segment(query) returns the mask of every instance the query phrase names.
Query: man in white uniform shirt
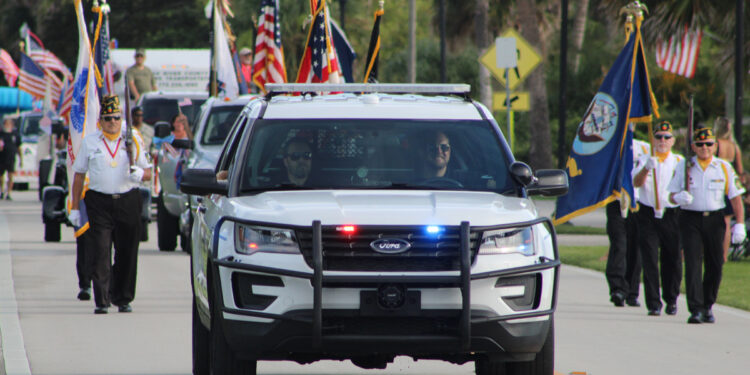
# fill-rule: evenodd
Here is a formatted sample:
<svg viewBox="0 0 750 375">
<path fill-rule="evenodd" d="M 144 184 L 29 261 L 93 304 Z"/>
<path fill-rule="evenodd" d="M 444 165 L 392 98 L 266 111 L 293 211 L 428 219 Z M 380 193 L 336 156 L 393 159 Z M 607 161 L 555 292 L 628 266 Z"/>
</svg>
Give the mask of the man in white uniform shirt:
<svg viewBox="0 0 750 375">
<path fill-rule="evenodd" d="M 712 307 L 716 300 L 721 279 L 724 260 L 723 251 L 723 241 L 726 225 L 723 218 L 724 196 L 728 197 L 736 216 L 737 222 L 731 229 L 731 243 L 740 243 L 747 237 L 744 222 L 744 209 L 741 198 L 745 190 L 730 163 L 715 157 L 716 140 L 711 128 L 699 128 L 693 136 L 692 150 L 697 154 L 687 163 L 688 183 L 685 187 L 685 161 L 677 165 L 675 175 L 668 187 L 671 201 L 680 205 L 681 211 L 679 220 L 685 260 L 685 273 L 688 307 L 691 315 L 687 323 L 715 323 Z M 705 271 L 702 275 L 705 258 Z"/>
<path fill-rule="evenodd" d="M 662 305 L 659 292 L 661 271 L 661 296 L 666 304 L 665 314 L 674 315 L 678 312 L 676 303 L 682 277 L 682 264 L 680 253 L 678 214 L 678 205 L 669 201 L 668 185 L 674 175 L 677 164 L 685 159 L 681 156 L 673 154 L 671 150 L 675 142 L 672 125 L 668 121 L 663 121 L 653 129 L 654 149 L 654 156 L 647 154 L 643 155 L 635 162 L 633 182 L 640 207 L 635 216 L 638 223 L 639 233 L 639 245 L 642 263 L 644 291 L 648 315 L 660 316 Z"/>
<path fill-rule="evenodd" d="M 88 135 L 83 139 L 73 167 L 74 175 L 72 208 L 69 219 L 76 226 L 80 225 L 79 205 L 85 177 L 88 172 L 89 184 L 84 199 L 90 226 L 85 239 L 86 257 L 92 277 L 96 314 L 106 314 L 110 303 L 117 305 L 120 312 L 132 312 L 130 304 L 135 297 L 138 250 L 141 226 L 140 219 L 142 200 L 138 188 L 141 181 L 150 179 L 149 164 L 137 141 L 133 142 L 132 151 L 128 152 L 126 138 L 122 130 L 122 118 L 117 95 L 102 97 L 100 117 L 101 130 Z M 112 243 L 115 248 L 114 265 L 110 265 Z"/>
</svg>

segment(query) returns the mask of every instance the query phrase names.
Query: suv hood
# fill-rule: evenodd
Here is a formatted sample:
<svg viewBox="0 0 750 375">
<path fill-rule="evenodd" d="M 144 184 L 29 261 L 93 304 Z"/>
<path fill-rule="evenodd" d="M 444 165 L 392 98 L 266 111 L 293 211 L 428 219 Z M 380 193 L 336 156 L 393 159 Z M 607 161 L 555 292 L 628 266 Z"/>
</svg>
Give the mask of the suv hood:
<svg viewBox="0 0 750 375">
<path fill-rule="evenodd" d="M 294 191 L 270 192 L 249 196 L 230 198 L 226 214 L 250 220 L 301 226 L 309 226 L 313 220 L 320 220 L 323 225 L 347 224 L 366 225 L 423 225 L 427 224 L 448 225 L 460 225 L 461 221 L 469 221 L 473 227 L 527 221 L 537 217 L 537 211 L 531 199 L 510 197 L 488 192 L 443 191 L 375 191 L 371 190 L 355 191 L 337 190 L 319 191 Z"/>
</svg>

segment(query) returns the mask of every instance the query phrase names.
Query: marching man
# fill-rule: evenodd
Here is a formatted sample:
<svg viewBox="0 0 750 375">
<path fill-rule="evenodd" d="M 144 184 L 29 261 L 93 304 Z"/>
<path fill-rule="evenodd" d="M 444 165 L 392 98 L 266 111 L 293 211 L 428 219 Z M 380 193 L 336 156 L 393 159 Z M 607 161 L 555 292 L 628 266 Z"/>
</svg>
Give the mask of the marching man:
<svg viewBox="0 0 750 375">
<path fill-rule="evenodd" d="M 642 261 L 644 290 L 648 315 L 655 316 L 660 315 L 662 306 L 659 290 L 660 286 L 659 270 L 661 269 L 661 296 L 666 304 L 665 314 L 674 315 L 678 312 L 676 303 L 682 277 L 682 263 L 680 255 L 678 212 L 678 205 L 669 201 L 668 185 L 672 178 L 679 163 L 685 161 L 682 156 L 673 154 L 671 150 L 675 142 L 671 123 L 663 120 L 653 131 L 654 156 L 644 154 L 636 161 L 633 183 L 636 188 L 640 210 L 635 214 L 639 230 L 639 245 Z"/>
<path fill-rule="evenodd" d="M 744 209 L 741 198 L 745 190 L 730 163 L 713 156 L 716 150 L 716 140 L 713 132 L 709 127 L 695 130 L 691 147 L 696 156 L 690 159 L 685 169 L 685 161 L 678 163 L 675 175 L 668 186 L 671 201 L 680 205 L 681 211 L 679 220 L 685 260 L 685 273 L 688 307 L 691 314 L 687 323 L 715 323 L 715 318 L 712 312 L 712 306 L 716 300 L 721 279 L 724 260 L 723 253 L 723 239 L 726 225 L 723 218 L 724 196 L 728 197 L 736 215 L 737 223 L 733 225 L 731 232 L 731 243 L 740 243 L 746 238 L 746 229 L 744 223 Z M 705 258 L 705 274 L 701 277 Z"/>
</svg>

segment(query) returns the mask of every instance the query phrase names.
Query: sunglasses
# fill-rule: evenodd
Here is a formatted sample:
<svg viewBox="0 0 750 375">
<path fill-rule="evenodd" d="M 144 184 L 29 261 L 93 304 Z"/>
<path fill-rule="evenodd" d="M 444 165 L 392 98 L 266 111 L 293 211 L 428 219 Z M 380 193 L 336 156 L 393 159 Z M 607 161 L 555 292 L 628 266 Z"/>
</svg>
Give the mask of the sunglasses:
<svg viewBox="0 0 750 375">
<path fill-rule="evenodd" d="M 697 142 L 695 143 L 696 147 L 710 147 L 714 145 L 714 142 Z"/>
<path fill-rule="evenodd" d="M 106 122 L 110 121 L 114 121 L 119 120 L 122 118 L 119 116 L 102 116 L 102 120 Z"/>
<path fill-rule="evenodd" d="M 134 116 L 132 117 L 143 117 L 143 114 L 141 113 L 137 113 L 132 115 Z"/>
<path fill-rule="evenodd" d="M 674 136 L 666 134 L 668 135 L 654 135 L 654 138 L 658 140 L 667 140 L 672 138 Z"/>
<path fill-rule="evenodd" d="M 430 153 L 434 153 L 438 151 L 439 150 L 443 153 L 447 153 L 451 151 L 451 146 L 448 144 L 439 144 L 435 145 L 429 145 L 426 150 Z"/>
<path fill-rule="evenodd" d="M 287 159 L 288 158 L 292 161 L 297 161 L 301 159 L 307 160 L 311 160 L 312 158 L 312 152 L 293 152 L 288 154 L 287 155 Z"/>
</svg>

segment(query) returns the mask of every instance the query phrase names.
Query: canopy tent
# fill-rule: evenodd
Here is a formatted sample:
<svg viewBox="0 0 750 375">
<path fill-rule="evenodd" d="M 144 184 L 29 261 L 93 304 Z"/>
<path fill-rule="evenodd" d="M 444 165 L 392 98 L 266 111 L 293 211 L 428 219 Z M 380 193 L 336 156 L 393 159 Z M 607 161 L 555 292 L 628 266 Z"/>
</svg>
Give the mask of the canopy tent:
<svg viewBox="0 0 750 375">
<path fill-rule="evenodd" d="M 0 87 L 0 115 L 7 113 L 14 112 L 17 110 L 23 111 L 32 109 L 32 99 L 31 95 L 16 88 L 10 87 Z"/>
</svg>

